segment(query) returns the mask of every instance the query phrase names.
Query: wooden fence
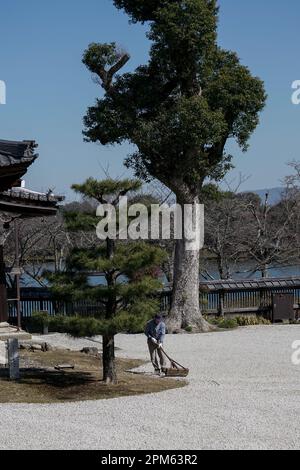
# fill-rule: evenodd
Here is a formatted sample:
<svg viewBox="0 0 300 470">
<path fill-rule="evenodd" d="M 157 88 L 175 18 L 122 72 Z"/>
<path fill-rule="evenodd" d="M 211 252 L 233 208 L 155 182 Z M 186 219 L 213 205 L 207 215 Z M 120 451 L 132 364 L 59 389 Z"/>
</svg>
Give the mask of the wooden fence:
<svg viewBox="0 0 300 470">
<path fill-rule="evenodd" d="M 257 281 L 249 283 L 256 287 L 244 287 L 241 284 L 239 288 L 231 282 L 226 283 L 219 281 L 215 283 L 203 283 L 200 287 L 200 305 L 202 312 L 208 315 L 217 315 L 263 313 L 272 309 L 273 294 L 281 293 L 294 295 L 294 308 L 298 310 L 300 302 L 300 281 L 293 279 L 294 281 L 282 280 L 279 284 L 277 280 L 274 286 L 271 281 L 264 281 L 269 285 L 264 285 L 263 282 Z M 21 291 L 21 310 L 22 318 L 26 319 L 30 317 L 34 311 L 47 311 L 51 315 L 61 314 L 66 315 L 78 314 L 89 316 L 99 312 L 103 309 L 103 305 L 99 302 L 85 300 L 73 302 L 59 301 L 53 299 L 49 290 L 41 288 L 23 288 Z M 161 312 L 167 314 L 171 305 L 172 290 L 166 287 L 159 295 L 161 302 Z M 16 304 L 12 300 L 9 304 L 9 317 L 12 319 L 16 317 Z"/>
</svg>

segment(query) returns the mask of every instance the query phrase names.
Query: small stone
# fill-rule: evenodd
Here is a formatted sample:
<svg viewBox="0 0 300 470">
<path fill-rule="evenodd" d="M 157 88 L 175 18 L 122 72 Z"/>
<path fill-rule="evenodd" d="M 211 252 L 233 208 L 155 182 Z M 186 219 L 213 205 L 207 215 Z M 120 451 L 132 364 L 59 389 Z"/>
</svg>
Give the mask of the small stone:
<svg viewBox="0 0 300 470">
<path fill-rule="evenodd" d="M 53 351 L 57 348 L 55 348 L 50 344 L 46 342 L 36 343 L 38 342 L 32 342 L 24 341 L 19 343 L 19 348 L 20 350 L 33 351 L 41 351 L 46 352 Z"/>
<path fill-rule="evenodd" d="M 98 348 L 94 347 L 86 347 L 82 349 L 81 352 L 82 353 L 89 355 L 97 356 L 99 353 L 99 352 Z"/>
<path fill-rule="evenodd" d="M 20 342 L 19 345 L 19 349 L 22 350 L 30 351 L 31 349 L 31 343 L 25 342 Z"/>
<path fill-rule="evenodd" d="M 56 370 L 60 370 L 75 369 L 75 365 L 73 364 L 59 364 L 54 367 Z"/>
<path fill-rule="evenodd" d="M 45 352 L 53 351 L 55 348 L 50 344 L 46 342 L 42 344 L 42 351 Z"/>
<path fill-rule="evenodd" d="M 31 346 L 30 350 L 34 352 L 35 351 L 43 351 L 43 348 L 41 344 L 31 344 Z"/>
</svg>

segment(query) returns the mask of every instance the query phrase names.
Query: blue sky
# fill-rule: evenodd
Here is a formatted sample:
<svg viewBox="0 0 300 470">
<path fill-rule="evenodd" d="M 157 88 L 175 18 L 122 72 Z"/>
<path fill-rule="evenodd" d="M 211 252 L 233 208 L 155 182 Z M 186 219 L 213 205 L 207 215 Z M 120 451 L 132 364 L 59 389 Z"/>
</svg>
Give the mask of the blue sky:
<svg viewBox="0 0 300 470">
<path fill-rule="evenodd" d="M 134 69 L 138 64 L 146 62 L 149 44 L 144 35 L 145 29 L 139 25 L 130 25 L 126 16 L 114 8 L 111 0 L 1 0 L 0 59 L 0 80 L 5 80 L 7 87 L 7 104 L 0 107 L 1 139 L 35 139 L 39 144 L 40 157 L 26 177 L 27 186 L 38 190 L 52 188 L 70 198 L 72 194 L 69 188 L 72 183 L 82 181 L 89 176 L 103 177 L 103 168 L 108 166 L 112 176 L 128 175 L 129 171 L 123 168 L 123 159 L 130 150 L 130 146 L 108 148 L 82 142 L 82 119 L 87 108 L 101 91 L 92 81 L 90 75 L 81 62 L 82 53 L 90 42 L 105 42 L 116 41 L 130 52 L 132 58 L 126 69 Z M 291 83 L 300 78 L 298 26 L 300 19 L 300 4 L 298 0 L 242 0 L 220 0 L 219 42 L 223 47 L 237 51 L 243 63 L 249 66 L 252 72 L 264 79 L 269 97 L 267 107 L 261 117 L 261 123 L 251 140 L 251 148 L 243 156 L 234 144 L 227 147 L 234 154 L 236 169 L 230 176 L 229 181 L 240 172 L 251 177 L 244 185 L 244 189 L 256 189 L 280 185 L 280 180 L 288 171 L 286 162 L 300 158 L 298 143 L 300 119 L 300 107 L 291 104 Z"/>
</svg>

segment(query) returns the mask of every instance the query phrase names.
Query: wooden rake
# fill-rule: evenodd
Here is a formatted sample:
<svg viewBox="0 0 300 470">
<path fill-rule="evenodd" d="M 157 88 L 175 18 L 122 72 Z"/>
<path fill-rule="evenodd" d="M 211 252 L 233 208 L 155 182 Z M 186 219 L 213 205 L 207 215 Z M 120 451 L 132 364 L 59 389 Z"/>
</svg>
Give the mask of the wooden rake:
<svg viewBox="0 0 300 470">
<path fill-rule="evenodd" d="M 183 366 L 168 356 L 168 355 L 164 350 L 162 347 L 161 350 L 170 362 L 171 364 L 171 368 L 166 368 L 165 370 L 166 376 L 171 377 L 187 377 L 189 373 L 189 369 Z"/>
</svg>

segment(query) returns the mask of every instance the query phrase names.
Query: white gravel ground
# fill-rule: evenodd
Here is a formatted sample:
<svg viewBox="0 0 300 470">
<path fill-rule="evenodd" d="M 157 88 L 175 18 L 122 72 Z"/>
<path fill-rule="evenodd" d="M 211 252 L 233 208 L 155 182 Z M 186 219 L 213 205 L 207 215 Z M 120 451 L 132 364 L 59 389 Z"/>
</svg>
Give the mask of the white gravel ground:
<svg viewBox="0 0 300 470">
<path fill-rule="evenodd" d="M 167 336 L 166 349 L 191 369 L 190 382 L 188 387 L 158 394 L 109 400 L 49 405 L 0 405 L 0 449 L 145 449 L 158 450 L 229 449 L 300 449 L 300 367 L 291 364 L 292 342 L 300 339 L 300 329 L 298 325 L 288 326 L 265 326 L 244 328 L 233 331 L 199 335 Z M 146 340 L 142 335 L 132 336 L 119 335 L 117 339 L 118 355 L 136 358 L 147 358 Z M 85 345 L 96 345 L 87 340 L 73 340 L 62 335 L 49 335 L 44 340 L 73 349 L 80 349 Z"/>
</svg>

